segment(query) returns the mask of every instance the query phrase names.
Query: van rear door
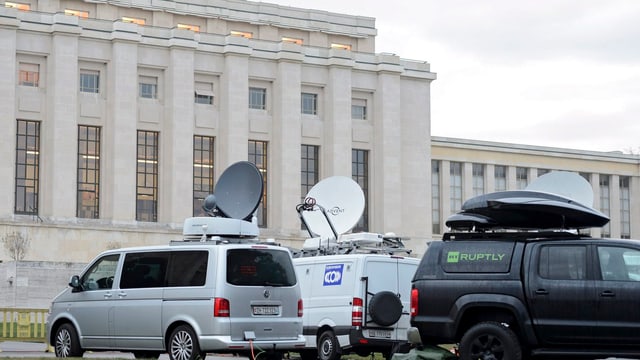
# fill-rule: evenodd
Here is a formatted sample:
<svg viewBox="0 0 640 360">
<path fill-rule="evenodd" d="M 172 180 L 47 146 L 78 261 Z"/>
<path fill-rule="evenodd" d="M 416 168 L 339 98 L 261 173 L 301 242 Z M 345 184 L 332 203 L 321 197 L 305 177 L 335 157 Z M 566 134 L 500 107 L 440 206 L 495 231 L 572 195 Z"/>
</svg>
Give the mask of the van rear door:
<svg viewBox="0 0 640 360">
<path fill-rule="evenodd" d="M 231 337 L 233 341 L 249 340 L 251 336 L 255 341 L 294 340 L 302 333 L 302 318 L 298 316 L 298 302 L 300 298 L 300 292 L 290 254 L 287 250 L 267 246 L 254 245 L 245 247 L 228 249 L 226 257 L 226 284 L 224 292 L 224 297 L 229 300 L 230 323 Z"/>
</svg>

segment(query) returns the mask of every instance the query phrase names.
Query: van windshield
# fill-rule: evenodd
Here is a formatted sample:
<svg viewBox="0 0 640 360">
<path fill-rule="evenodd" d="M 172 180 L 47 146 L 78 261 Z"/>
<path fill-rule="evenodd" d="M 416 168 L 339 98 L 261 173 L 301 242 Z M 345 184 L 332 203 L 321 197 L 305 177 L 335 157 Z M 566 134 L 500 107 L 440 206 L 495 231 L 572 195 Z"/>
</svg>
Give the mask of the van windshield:
<svg viewBox="0 0 640 360">
<path fill-rule="evenodd" d="M 232 249 L 227 252 L 227 282 L 233 285 L 250 286 L 293 286 L 296 282 L 295 270 L 294 270 L 290 256 L 288 252 L 274 249 Z"/>
</svg>

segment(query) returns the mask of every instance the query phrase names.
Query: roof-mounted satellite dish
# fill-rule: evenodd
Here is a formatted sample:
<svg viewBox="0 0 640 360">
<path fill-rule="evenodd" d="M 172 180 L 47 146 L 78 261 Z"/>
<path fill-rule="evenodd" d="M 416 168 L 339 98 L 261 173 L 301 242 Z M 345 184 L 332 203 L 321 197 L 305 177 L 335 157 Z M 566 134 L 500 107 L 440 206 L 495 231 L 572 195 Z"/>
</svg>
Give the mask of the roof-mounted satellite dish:
<svg viewBox="0 0 640 360">
<path fill-rule="evenodd" d="M 315 199 L 314 204 L 324 209 L 326 216 L 320 211 L 302 211 L 301 215 L 310 233 L 325 239 L 334 238 L 349 231 L 357 224 L 363 213 L 365 204 L 364 194 L 359 184 L 349 177 L 339 176 L 334 176 L 322 180 L 312 187 L 306 196 L 306 202 L 310 202 L 310 199 Z M 336 234 L 332 230 L 332 225 Z"/>
<path fill-rule="evenodd" d="M 263 178 L 261 173 L 253 163 L 246 161 L 241 161 L 233 164 L 226 169 L 220 177 L 215 187 L 214 194 L 206 197 L 202 208 L 210 215 L 220 216 L 235 219 L 246 220 L 250 220 L 261 200 L 263 193 Z"/>
<path fill-rule="evenodd" d="M 545 192 L 560 195 L 572 199 L 581 204 L 588 207 L 593 207 L 593 190 L 591 184 L 584 178 L 578 174 L 564 171 L 552 171 L 541 176 L 535 179 L 527 186 L 525 190 Z"/>
</svg>

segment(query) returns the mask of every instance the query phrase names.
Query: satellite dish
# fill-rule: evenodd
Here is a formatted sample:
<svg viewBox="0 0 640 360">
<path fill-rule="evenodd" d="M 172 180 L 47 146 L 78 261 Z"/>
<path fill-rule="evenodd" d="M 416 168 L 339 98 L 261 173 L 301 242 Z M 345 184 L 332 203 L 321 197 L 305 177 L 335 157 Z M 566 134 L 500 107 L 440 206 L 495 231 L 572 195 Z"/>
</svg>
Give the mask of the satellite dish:
<svg viewBox="0 0 640 360">
<path fill-rule="evenodd" d="M 524 190 L 545 192 L 563 196 L 571 199 L 587 207 L 593 207 L 593 190 L 591 185 L 588 181 L 578 174 L 564 171 L 552 171 L 541 176 L 533 180 Z"/>
<path fill-rule="evenodd" d="M 221 215 L 230 218 L 244 220 L 249 220 L 257 208 L 262 198 L 263 192 L 263 178 L 261 173 L 253 163 L 246 161 L 241 161 L 233 164 L 226 169 L 220 177 L 215 187 L 214 195 L 210 195 L 205 199 L 203 207 L 209 212 L 216 208 Z"/>
<path fill-rule="evenodd" d="M 364 194 L 359 184 L 349 177 L 339 176 L 334 176 L 322 180 L 312 187 L 306 196 L 307 199 L 311 198 L 315 199 L 315 204 L 320 206 L 326 211 L 327 217 L 320 211 L 308 211 L 302 212 L 302 217 L 310 232 L 324 239 L 335 238 L 334 233 L 331 228 L 331 224 L 338 235 L 348 232 L 357 224 L 363 213 L 365 204 Z"/>
</svg>

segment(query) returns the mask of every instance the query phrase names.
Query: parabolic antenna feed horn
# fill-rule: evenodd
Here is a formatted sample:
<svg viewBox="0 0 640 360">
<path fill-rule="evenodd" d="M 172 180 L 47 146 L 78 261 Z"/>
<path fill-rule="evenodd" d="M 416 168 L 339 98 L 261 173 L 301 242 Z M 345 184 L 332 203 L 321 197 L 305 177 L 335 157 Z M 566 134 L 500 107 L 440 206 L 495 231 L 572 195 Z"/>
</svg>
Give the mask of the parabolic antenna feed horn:
<svg viewBox="0 0 640 360">
<path fill-rule="evenodd" d="M 317 238 L 328 243 L 332 238 L 336 242 L 340 235 L 349 231 L 355 226 L 363 214 L 365 203 L 364 193 L 359 185 L 352 178 L 341 176 L 334 176 L 322 180 L 313 186 L 306 196 L 304 203 L 297 206 L 296 209 L 301 220 L 304 224 L 312 238 Z"/>
<path fill-rule="evenodd" d="M 590 184 L 578 174 L 567 172 L 558 171 L 548 173 L 536 179 L 523 190 L 495 192 L 474 197 L 464 203 L 460 212 L 449 217 L 446 222 L 447 226 L 454 230 L 475 230 L 479 231 L 505 229 L 540 230 L 557 230 L 580 229 L 605 226 L 610 218 L 593 208 L 593 191 Z"/>
<path fill-rule="evenodd" d="M 213 236 L 232 238 L 257 238 L 258 234 L 257 222 L 254 218 L 254 214 L 260 203 L 263 193 L 263 176 L 253 163 L 246 161 L 241 161 L 233 164 L 226 169 L 219 178 L 214 190 L 214 194 L 208 195 L 203 202 L 203 209 L 209 217 L 196 217 L 185 220 L 183 234 L 186 240 L 192 240 L 196 238 L 202 241 L 209 240 Z"/>
</svg>

